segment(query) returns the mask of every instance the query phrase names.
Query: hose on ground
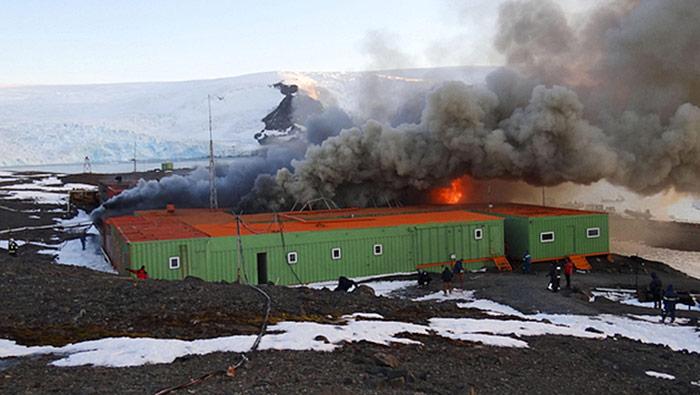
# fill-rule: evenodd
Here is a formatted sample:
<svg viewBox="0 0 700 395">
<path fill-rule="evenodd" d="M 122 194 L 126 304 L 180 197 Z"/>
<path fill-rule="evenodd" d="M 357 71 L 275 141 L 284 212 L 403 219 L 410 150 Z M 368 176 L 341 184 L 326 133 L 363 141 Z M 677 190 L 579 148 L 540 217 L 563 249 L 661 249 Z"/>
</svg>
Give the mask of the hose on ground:
<svg viewBox="0 0 700 395">
<path fill-rule="evenodd" d="M 249 357 L 244 352 L 240 357 L 239 361 L 224 370 L 218 370 L 210 372 L 196 378 L 192 378 L 189 382 L 166 388 L 158 391 L 154 395 L 164 395 L 199 384 L 209 378 L 222 375 L 233 377 L 237 369 L 249 361 Z M 264 297 L 266 303 L 264 318 L 259 332 L 251 348 L 247 353 L 256 351 L 259 346 L 262 339 L 265 334 L 271 310 L 271 298 L 264 290 L 254 285 L 248 284 L 248 286 L 252 288 Z"/>
</svg>

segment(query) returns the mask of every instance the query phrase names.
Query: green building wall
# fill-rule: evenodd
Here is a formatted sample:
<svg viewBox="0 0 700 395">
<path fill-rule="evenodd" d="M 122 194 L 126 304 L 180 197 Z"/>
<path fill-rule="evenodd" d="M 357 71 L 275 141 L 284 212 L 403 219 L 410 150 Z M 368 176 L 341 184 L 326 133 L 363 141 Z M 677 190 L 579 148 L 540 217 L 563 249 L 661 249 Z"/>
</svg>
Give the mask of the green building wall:
<svg viewBox="0 0 700 395">
<path fill-rule="evenodd" d="M 506 253 L 512 263 L 519 261 L 527 249 L 530 253 L 533 260 L 543 260 L 554 259 L 574 255 L 604 254 L 609 252 L 609 233 L 608 216 L 604 214 L 586 214 L 584 215 L 574 215 L 525 218 L 525 217 L 506 216 L 504 229 L 505 231 Z M 555 238 L 553 242 L 543 243 L 539 240 L 541 232 L 554 232 Z M 600 235 L 596 238 L 588 238 L 586 233 L 588 228 L 600 228 Z"/>
<path fill-rule="evenodd" d="M 265 254 L 267 280 L 281 285 L 336 280 L 339 276 L 356 277 L 369 276 L 401 272 L 413 272 L 419 264 L 449 262 L 451 253 L 465 260 L 480 260 L 465 266 L 472 268 L 483 267 L 489 258 L 503 255 L 504 220 L 493 220 L 481 222 L 428 224 L 415 226 L 399 226 L 380 228 L 350 229 L 339 231 L 323 231 L 245 235 L 240 238 L 243 259 L 239 262 L 238 237 L 203 238 L 161 241 L 137 242 L 129 244 L 130 267 L 135 268 L 145 265 L 151 278 L 174 280 L 195 276 L 210 281 L 236 281 L 238 266 L 249 282 L 258 284 L 258 254 Z M 177 269 L 170 269 L 168 262 L 170 257 L 179 257 L 181 266 Z M 288 252 L 297 252 L 297 264 L 287 264 Z M 337 260 L 331 259 L 332 248 L 341 248 L 341 258 Z M 373 255 L 374 244 L 382 244 L 382 255 Z M 483 239 L 474 240 L 474 233 L 477 228 L 483 229 Z"/>
</svg>

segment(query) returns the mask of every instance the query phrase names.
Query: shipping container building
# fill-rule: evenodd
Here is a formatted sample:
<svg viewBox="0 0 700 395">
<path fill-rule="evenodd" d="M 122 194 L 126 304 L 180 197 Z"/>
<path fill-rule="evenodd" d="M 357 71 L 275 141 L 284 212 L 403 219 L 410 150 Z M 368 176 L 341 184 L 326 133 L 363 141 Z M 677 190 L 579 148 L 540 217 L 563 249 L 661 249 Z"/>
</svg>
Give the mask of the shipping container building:
<svg viewBox="0 0 700 395">
<path fill-rule="evenodd" d="M 167 210 L 138 212 L 134 215 L 110 218 L 105 221 L 103 232 L 104 249 L 113 265 L 121 273 L 127 268 L 140 268 L 143 264 L 152 278 L 177 280 L 191 275 L 210 281 L 235 281 L 239 279 L 254 283 L 296 284 L 334 280 L 341 276 L 358 277 L 415 271 L 416 269 L 437 270 L 461 258 L 468 270 L 495 265 L 502 269 L 510 269 L 503 256 L 504 221 L 502 217 L 460 210 L 346 209 L 317 211 L 255 214 L 237 216 L 221 210 L 177 209 L 171 207 Z"/>
<path fill-rule="evenodd" d="M 521 262 L 526 250 L 530 253 L 533 262 L 549 261 L 567 259 L 572 261 L 577 269 L 590 270 L 591 266 L 587 261 L 586 257 L 607 255 L 609 251 L 609 235 L 608 214 L 603 212 L 589 211 L 519 204 L 490 204 L 488 205 L 467 205 L 468 209 L 505 218 L 505 254 L 511 263 Z"/>
</svg>

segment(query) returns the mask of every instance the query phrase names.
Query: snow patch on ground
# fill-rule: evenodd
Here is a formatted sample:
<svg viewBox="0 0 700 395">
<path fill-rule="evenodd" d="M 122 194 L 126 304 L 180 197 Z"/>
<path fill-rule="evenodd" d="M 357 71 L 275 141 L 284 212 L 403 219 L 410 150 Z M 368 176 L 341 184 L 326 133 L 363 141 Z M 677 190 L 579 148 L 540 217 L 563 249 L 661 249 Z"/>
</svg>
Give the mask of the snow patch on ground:
<svg viewBox="0 0 700 395">
<path fill-rule="evenodd" d="M 352 277 L 350 279 L 362 285 L 366 285 L 374 289 L 376 294 L 379 296 L 388 296 L 389 293 L 416 283 L 416 281 L 397 280 L 380 280 L 383 278 L 401 276 L 415 275 L 415 272 L 400 272 L 382 275 L 359 277 Z M 305 285 L 295 285 L 298 286 L 303 286 L 314 289 L 321 289 L 325 288 L 334 289 L 338 286 L 338 281 L 325 281 L 323 282 L 310 283 Z"/>
<path fill-rule="evenodd" d="M 434 335 L 457 340 L 476 342 L 491 346 L 525 348 L 529 346 L 523 337 L 553 335 L 598 339 L 619 336 L 647 343 L 667 346 L 676 351 L 685 350 L 700 353 L 700 342 L 696 328 L 685 326 L 660 324 L 645 317 L 604 315 L 592 316 L 557 314 L 538 314 L 526 315 L 509 306 L 485 299 L 474 299 L 474 291 L 463 291 L 459 290 L 446 297 L 440 292 L 421 298 L 426 301 L 463 300 L 458 306 L 466 308 L 475 308 L 493 315 L 508 315 L 520 318 L 511 320 L 470 318 L 430 318 L 427 325 L 393 321 L 384 321 L 381 315 L 374 313 L 357 313 L 343 317 L 345 324 L 322 324 L 310 322 L 282 322 L 269 327 L 270 334 L 263 337 L 259 349 L 332 351 L 346 342 L 364 341 L 384 345 L 395 343 L 404 344 L 420 344 L 420 342 L 399 336 L 401 334 Z M 26 347 L 9 340 L 0 340 L 0 358 L 37 354 L 57 354 L 63 356 L 53 365 L 62 366 L 94 365 L 111 367 L 132 366 L 153 363 L 168 363 L 184 355 L 218 352 L 246 352 L 256 337 L 252 335 L 186 341 L 171 339 L 129 338 L 109 338 L 73 344 L 62 347 Z M 382 289 L 397 290 L 407 286 L 406 281 L 394 281 L 392 285 L 382 284 Z"/>
<path fill-rule="evenodd" d="M 645 371 L 645 374 L 651 377 L 670 380 L 675 380 L 676 377 L 672 375 L 665 373 L 658 372 L 652 371 Z"/>
<path fill-rule="evenodd" d="M 412 299 L 415 301 L 435 301 L 439 302 L 448 301 L 466 301 L 470 300 L 474 298 L 474 291 L 465 290 L 459 289 L 453 289 L 450 293 L 446 295 L 442 292 L 437 292 L 427 295 Z"/>
<path fill-rule="evenodd" d="M 693 277 L 700 279 L 700 252 L 694 251 L 683 251 L 661 248 L 651 247 L 639 242 L 623 241 L 611 240 L 611 252 L 626 256 L 637 255 L 646 259 L 665 263 L 675 269 L 683 272 Z"/>
<path fill-rule="evenodd" d="M 29 190 L 10 190 L 4 198 L 4 199 L 11 200 L 28 200 L 33 201 L 38 204 L 48 204 L 59 205 L 66 204 L 68 197 L 68 195 L 64 193 L 59 193 L 39 191 Z"/>
<path fill-rule="evenodd" d="M 363 284 L 368 286 L 372 288 L 377 296 L 391 297 L 393 293 L 399 290 L 415 285 L 417 281 L 411 280 L 401 280 L 397 281 L 376 281 Z"/>
<path fill-rule="evenodd" d="M 507 305 L 502 304 L 497 302 L 485 299 L 480 299 L 462 303 L 457 303 L 457 307 L 468 309 L 476 309 L 484 311 L 489 315 L 500 316 L 506 315 L 507 316 L 514 316 L 524 318 L 526 317 L 526 315 L 515 309 Z"/>
<path fill-rule="evenodd" d="M 0 358 L 14 357 L 35 354 L 57 354 L 63 356 L 51 364 L 58 366 L 70 366 L 91 365 L 111 367 L 122 367 L 158 363 L 169 363 L 182 356 L 195 354 L 200 355 L 216 352 L 247 352 L 257 337 L 251 334 L 189 341 L 171 339 L 135 338 L 108 338 L 71 344 L 61 347 L 40 346 L 36 347 L 29 347 L 18 345 L 14 341 L 0 340 Z M 259 350 L 299 350 L 332 351 L 346 341 L 366 341 L 383 345 L 394 343 L 409 344 L 420 344 L 419 342 L 396 336 L 401 333 L 409 333 L 429 335 L 427 326 L 387 321 L 359 321 L 349 320 L 346 325 L 329 325 L 306 322 L 282 322 L 267 328 L 271 332 L 282 332 L 264 336 L 259 346 Z"/>
<path fill-rule="evenodd" d="M 509 320 L 462 318 L 433 318 L 429 320 L 429 326 L 395 321 L 359 320 L 349 317 L 344 325 L 321 324 L 310 322 L 282 322 L 269 327 L 270 334 L 263 337 L 259 349 L 330 351 L 342 346 L 343 343 L 365 341 L 380 345 L 399 344 L 422 344 L 417 341 L 405 338 L 400 334 L 410 334 L 428 336 L 435 335 L 458 340 L 476 342 L 492 346 L 526 348 L 529 344 L 521 337 L 552 335 L 574 336 L 582 338 L 599 339 L 617 335 L 648 343 L 667 345 L 675 350 L 687 349 L 694 352 L 700 352 L 700 346 L 694 328 L 661 325 L 608 315 L 593 317 L 539 314 L 536 320 Z M 13 341 L 0 339 L 0 358 L 15 357 L 36 354 L 55 354 L 62 357 L 52 363 L 57 366 L 70 366 L 91 365 L 113 367 L 135 366 L 156 363 L 170 363 L 180 356 L 218 352 L 245 352 L 251 347 L 255 339 L 254 334 L 188 341 L 171 339 L 133 338 L 109 338 L 72 344 L 62 347 L 39 346 L 31 347 L 22 346 Z M 372 313 L 357 313 L 353 316 L 378 318 L 382 316 Z"/>
<path fill-rule="evenodd" d="M 55 262 L 59 264 L 84 267 L 101 272 L 116 273 L 111 264 L 107 261 L 102 253 L 97 237 L 86 237 L 86 247 L 84 251 L 80 239 L 68 240 L 61 244 L 57 245 L 49 245 L 47 249 L 39 250 L 38 253 L 55 256 Z"/>
</svg>

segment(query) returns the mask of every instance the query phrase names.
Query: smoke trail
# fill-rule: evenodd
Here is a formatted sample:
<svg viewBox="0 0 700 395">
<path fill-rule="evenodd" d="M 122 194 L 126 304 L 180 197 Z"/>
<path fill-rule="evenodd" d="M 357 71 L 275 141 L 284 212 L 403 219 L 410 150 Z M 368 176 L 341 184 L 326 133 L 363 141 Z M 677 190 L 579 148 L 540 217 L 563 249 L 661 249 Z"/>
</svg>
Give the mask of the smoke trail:
<svg viewBox="0 0 700 395">
<path fill-rule="evenodd" d="M 219 206 L 250 210 L 262 208 L 275 209 L 287 208 L 287 203 L 282 197 L 277 205 L 270 199 L 266 199 L 264 204 L 255 200 L 254 195 L 270 196 L 265 191 L 273 186 L 264 184 L 263 176 L 273 174 L 280 169 L 290 166 L 291 160 L 302 158 L 309 143 L 306 139 L 301 138 L 281 145 L 270 145 L 253 156 L 237 158 L 225 165 L 218 165 L 216 169 L 216 183 Z M 208 169 L 198 168 L 186 176 L 174 175 L 151 181 L 140 180 L 136 187 L 125 191 L 106 202 L 91 214 L 94 219 L 99 221 L 105 215 L 111 216 L 130 213 L 136 210 L 162 208 L 167 202 L 182 207 L 209 207 L 209 178 Z M 349 116 L 337 107 L 331 107 L 313 115 L 306 113 L 298 114 L 307 118 L 308 135 L 312 143 L 321 142 L 330 136 L 337 135 L 342 128 L 352 126 Z M 245 195 L 251 196 L 244 200 Z"/>
<path fill-rule="evenodd" d="M 430 89 L 428 84 L 418 84 L 411 90 L 391 88 L 388 80 L 375 76 L 363 79 L 356 119 L 371 119 L 362 125 L 336 132 L 347 125 L 345 117 L 335 117 L 330 128 L 315 120 L 309 127 L 312 145 L 265 157 L 248 159 L 223 171 L 219 196 L 223 205 L 239 206 L 248 210 L 279 209 L 320 197 L 332 198 L 340 205 L 367 205 L 399 198 L 405 202 L 426 195 L 420 191 L 447 184 L 449 180 L 467 174 L 477 179 L 523 180 L 533 185 L 555 185 L 567 182 L 586 184 L 603 179 L 645 195 L 670 188 L 680 191 L 700 193 L 700 44 L 700 7 L 690 0 L 630 2 L 622 1 L 607 3 L 570 23 L 561 7 L 551 1 L 527 0 L 506 2 L 501 6 L 494 45 L 507 59 L 508 67 L 490 74 L 483 88 L 452 81 Z M 164 202 L 183 200 L 186 205 L 206 206 L 208 186 L 204 172 L 198 171 L 191 176 L 152 184 L 146 183 L 105 206 L 120 207 L 161 207 Z"/>
<path fill-rule="evenodd" d="M 562 9 L 552 1 L 510 1 L 501 6 L 495 47 L 505 55 L 511 69 L 498 70 L 487 78 L 488 88 L 473 88 L 460 83 L 447 83 L 429 92 L 418 124 L 389 125 L 385 122 L 370 121 L 361 127 L 346 130 L 318 146 L 309 147 L 304 159 L 292 161 L 293 170 L 283 169 L 276 174 L 277 199 L 305 201 L 322 195 L 347 205 L 363 205 L 372 200 L 403 196 L 407 191 L 428 189 L 466 173 L 480 179 L 519 179 L 535 185 L 554 185 L 569 181 L 583 185 L 605 179 L 645 195 L 669 188 L 700 194 L 700 80 L 700 23 L 700 8 L 691 1 L 614 2 L 591 11 L 582 25 L 570 25 Z"/>
</svg>

